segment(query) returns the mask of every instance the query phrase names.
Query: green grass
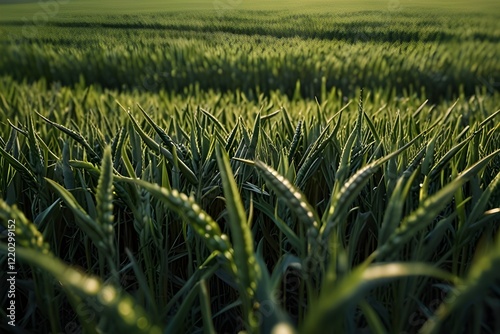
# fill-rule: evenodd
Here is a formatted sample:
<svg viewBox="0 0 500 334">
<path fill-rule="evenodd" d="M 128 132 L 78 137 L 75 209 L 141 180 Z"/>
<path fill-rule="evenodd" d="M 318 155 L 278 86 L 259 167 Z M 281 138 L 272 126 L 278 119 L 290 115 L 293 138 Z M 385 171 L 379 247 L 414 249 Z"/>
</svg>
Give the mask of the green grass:
<svg viewBox="0 0 500 334">
<path fill-rule="evenodd" d="M 289 96 L 312 98 L 334 88 L 353 98 L 362 86 L 371 90 L 385 90 L 398 95 L 418 93 L 435 101 L 457 98 L 462 92 L 469 96 L 485 90 L 490 93 L 499 89 L 500 73 L 496 55 L 500 52 L 500 30 L 498 14 L 469 14 L 465 18 L 462 12 L 451 12 L 445 15 L 408 8 L 392 11 L 388 9 L 350 12 L 334 9 L 325 13 L 309 13 L 291 9 L 255 12 L 240 9 L 233 11 L 207 11 L 159 12 L 152 14 L 107 14 L 57 15 L 44 25 L 28 24 L 22 20 L 9 20 L 1 24 L 0 50 L 3 55 L 0 61 L 0 71 L 18 80 L 36 81 L 43 78 L 67 85 L 83 82 L 113 89 L 164 90 L 178 93 L 214 90 L 224 92 L 238 88 L 246 94 L 257 95 L 277 90 Z"/>
<path fill-rule="evenodd" d="M 86 333 L 116 332 L 145 333 L 273 333 L 355 333 L 365 330 L 375 333 L 494 333 L 498 332 L 500 241 L 500 107 L 499 24 L 495 1 L 483 1 L 475 6 L 463 1 L 450 10 L 445 2 L 401 1 L 397 9 L 392 2 L 325 2 L 244 1 L 218 14 L 210 0 L 191 11 L 191 3 L 149 1 L 116 6 L 115 2 L 71 1 L 29 35 L 21 18 L 36 14 L 38 3 L 0 4 L 0 230 L 0 266 L 7 268 L 8 221 L 16 219 L 17 326 L 26 332 L 59 333 L 80 329 Z M 0 330 L 11 332 L 2 306 Z M 2 305 L 8 305 L 7 292 L 1 292 Z"/>
<path fill-rule="evenodd" d="M 414 0 L 410 1 L 360 0 L 356 1 L 338 0 L 331 1 L 325 0 L 289 1 L 281 0 L 265 1 L 261 0 L 253 1 L 237 1 L 190 0 L 186 1 L 162 0 L 147 0 L 139 3 L 131 0 L 122 1 L 110 0 L 104 2 L 96 0 L 71 0 L 67 1 L 61 1 L 56 14 L 64 18 L 73 18 L 80 15 L 127 14 L 186 11 L 196 12 L 203 11 L 216 11 L 222 9 L 227 11 L 248 10 L 285 10 L 299 12 L 319 13 L 327 11 L 332 12 L 342 12 L 347 13 L 360 10 L 369 11 L 380 11 L 406 9 L 424 11 L 456 12 L 469 13 L 473 12 L 485 14 L 499 9 L 498 3 L 493 0 L 482 0 L 474 2 L 467 0 L 454 1 L 451 5 L 449 1 Z M 1 0 L 0 5 L 3 9 L 0 20 L 5 21 L 26 17 L 29 19 L 43 9 L 38 1 Z"/>
</svg>

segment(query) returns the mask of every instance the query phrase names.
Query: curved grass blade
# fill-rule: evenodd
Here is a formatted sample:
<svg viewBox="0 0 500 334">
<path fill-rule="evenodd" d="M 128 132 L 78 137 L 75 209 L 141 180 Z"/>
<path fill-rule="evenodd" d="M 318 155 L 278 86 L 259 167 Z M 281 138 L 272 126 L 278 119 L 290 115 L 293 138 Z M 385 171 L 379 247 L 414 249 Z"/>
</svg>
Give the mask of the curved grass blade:
<svg viewBox="0 0 500 334">
<path fill-rule="evenodd" d="M 277 284 L 273 284 L 273 281 L 269 275 L 267 268 L 262 256 L 262 243 L 260 243 L 257 256 L 257 262 L 260 267 L 261 273 L 258 283 L 258 287 L 256 295 L 259 309 L 260 331 L 262 333 L 272 333 L 276 334 L 280 333 L 285 334 L 295 334 L 296 332 L 294 327 L 292 326 L 289 318 L 285 312 L 281 307 L 275 293 Z M 281 258 L 279 263 L 284 267 L 282 270 L 274 270 L 280 272 L 276 275 L 273 273 L 275 281 L 282 279 L 281 277 L 286 269 L 286 265 L 293 261 L 281 261 L 284 258 Z"/>
<path fill-rule="evenodd" d="M 250 288 L 251 283 L 256 277 L 257 272 L 253 244 L 253 240 L 251 232 L 247 224 L 247 220 L 241 197 L 232 172 L 227 154 L 217 145 L 216 149 L 217 161 L 219 166 L 226 204 L 229 216 L 228 221 L 230 225 L 232 239 L 235 246 L 235 251 L 236 263 L 238 267 L 242 271 L 241 276 L 241 282 Z"/>
<path fill-rule="evenodd" d="M 389 237 L 391 233 L 395 230 L 400 222 L 403 211 L 404 204 L 413 183 L 418 173 L 414 172 L 408 177 L 404 176 L 399 179 L 396 185 L 389 201 L 386 209 L 384 215 L 384 219 L 382 223 L 377 242 L 381 245 L 385 243 Z"/>
<path fill-rule="evenodd" d="M 80 134 L 64 126 L 52 121 L 35 111 L 35 113 L 45 121 L 58 129 L 72 138 L 84 147 L 85 149 L 89 154 L 92 162 L 96 162 L 101 160 L 100 156 L 95 152 L 85 138 Z"/>
<path fill-rule="evenodd" d="M 138 107 L 146 119 L 147 121 L 155 131 L 163 142 L 167 147 L 170 151 L 171 150 L 173 149 L 174 143 L 172 139 L 167 134 L 163 129 L 158 126 L 146 112 L 138 103 L 137 105 Z"/>
<path fill-rule="evenodd" d="M 4 158 L 21 176 L 31 187 L 35 188 L 39 187 L 36 185 L 38 184 L 36 178 L 32 173 L 26 166 L 5 150 L 1 147 L 0 148 L 0 153 Z"/>
<path fill-rule="evenodd" d="M 316 239 L 319 234 L 319 224 L 320 220 L 316 212 L 308 202 L 304 194 L 299 189 L 294 186 L 284 177 L 271 167 L 258 160 L 255 162 L 255 166 L 259 171 L 270 188 L 277 194 L 279 198 L 283 199 L 285 203 L 294 213 L 300 222 L 304 224 L 307 228 L 307 234 L 309 246 L 308 251 L 309 253 L 311 247 L 316 244 Z"/>
<path fill-rule="evenodd" d="M 187 316 L 190 312 L 194 302 L 200 293 L 202 281 L 198 281 L 191 289 L 185 297 L 182 303 L 172 319 L 170 319 L 167 327 L 165 328 L 164 333 L 167 334 L 186 333 L 193 328 L 186 328 L 185 324 Z"/>
<path fill-rule="evenodd" d="M 70 151 L 68 142 L 64 142 L 62 153 L 62 171 L 64 183 L 66 189 L 74 189 L 75 187 L 75 178 L 69 162 L 70 158 Z"/>
<path fill-rule="evenodd" d="M 73 213 L 76 219 L 76 222 L 79 227 L 85 234 L 89 236 L 96 246 L 104 252 L 112 252 L 115 250 L 108 247 L 107 238 L 107 234 L 104 230 L 95 220 L 91 218 L 75 199 L 73 195 L 59 184 L 50 179 L 46 178 L 46 180 L 55 190 Z"/>
<path fill-rule="evenodd" d="M 289 136 L 293 136 L 294 131 L 293 128 L 291 117 L 289 113 L 285 107 L 281 107 L 281 110 L 283 110 L 283 120 L 284 126 L 289 135 Z"/>
<path fill-rule="evenodd" d="M 217 334 L 213 324 L 211 306 L 210 295 L 208 289 L 206 280 L 200 280 L 200 301 L 202 314 L 204 333 L 207 334 Z"/>
<path fill-rule="evenodd" d="M 327 281 L 322 288 L 322 292 L 319 297 L 312 305 L 305 319 L 300 332 L 307 333 L 320 333 L 333 332 L 332 323 L 332 319 L 343 319 L 345 310 L 350 306 L 357 304 L 369 290 L 398 278 L 413 276 L 427 276 L 455 282 L 459 281 L 455 276 L 431 265 L 422 263 L 395 263 L 385 264 L 377 264 L 369 266 L 361 265 L 356 268 L 349 274 L 345 276 L 339 281 Z"/>
<path fill-rule="evenodd" d="M 232 257 L 230 253 L 232 248 L 227 236 L 222 233 L 218 224 L 203 210 L 195 202 L 193 197 L 189 197 L 185 194 L 181 193 L 174 189 L 170 191 L 157 185 L 142 180 L 123 177 L 116 177 L 117 180 L 137 185 L 145 189 L 168 206 L 172 210 L 185 219 L 193 228 L 196 233 L 204 240 L 211 251 L 217 251 L 223 254 L 229 259 Z"/>
<path fill-rule="evenodd" d="M 261 117 L 261 121 L 264 121 L 270 119 L 279 114 L 282 110 L 283 109 L 279 109 L 269 114 L 265 115 L 264 115 Z"/>
<path fill-rule="evenodd" d="M 196 270 L 189 279 L 185 282 L 183 286 L 169 301 L 165 308 L 165 312 L 160 316 L 164 319 L 167 315 L 175 306 L 181 298 L 187 294 L 193 287 L 198 282 L 202 280 L 208 279 L 220 269 L 220 265 L 217 256 L 220 254 L 217 251 L 210 254 L 206 260 Z"/>
<path fill-rule="evenodd" d="M 290 227 L 284 222 L 274 213 L 272 208 L 270 204 L 265 201 L 260 201 L 256 200 L 254 203 L 255 207 L 264 214 L 271 219 L 281 232 L 285 235 L 287 240 L 297 252 L 300 252 L 302 248 L 302 243 L 300 239 Z"/>
<path fill-rule="evenodd" d="M 128 110 L 127 112 L 132 122 L 133 127 L 148 147 L 156 152 L 159 152 L 169 160 L 169 162 L 175 165 L 177 163 L 180 170 L 186 177 L 190 183 L 194 185 L 198 185 L 198 180 L 196 176 L 191 169 L 185 165 L 184 161 L 178 160 L 178 158 L 176 162 L 172 153 L 149 137 L 141 128 L 135 119 Z"/>
<path fill-rule="evenodd" d="M 457 104 L 458 102 L 458 98 L 447 110 L 444 114 L 436 119 L 434 123 L 427 128 L 427 131 L 429 131 L 439 124 L 443 124 L 447 121 L 451 114 L 451 113 Z"/>
<path fill-rule="evenodd" d="M 8 119 L 7 121 L 10 126 L 14 131 L 12 131 L 8 141 L 6 147 L 10 147 L 12 144 L 12 140 L 15 139 L 16 132 L 18 132 L 27 137 L 28 135 L 27 131 L 22 129 L 17 126 L 16 126 Z"/>
<path fill-rule="evenodd" d="M 400 154 L 414 143 L 423 134 L 420 134 L 405 145 L 399 149 L 367 165 L 359 170 L 346 181 L 342 186 L 339 191 L 332 192 L 332 197 L 330 207 L 325 213 L 324 222 L 321 228 L 320 233 L 323 241 L 327 240 L 332 230 L 339 222 L 344 221 L 349 207 L 369 180 L 369 179 L 380 167 L 384 163 Z"/>
<path fill-rule="evenodd" d="M 356 136 L 357 140 L 356 144 L 356 148 L 358 151 L 361 147 L 362 133 L 362 124 L 364 111 L 363 102 L 363 88 L 361 88 L 360 93 L 358 105 L 358 117 L 356 123 L 356 130 L 357 134 Z"/>
<path fill-rule="evenodd" d="M 126 128 L 122 127 L 119 132 L 115 137 L 112 143 L 112 147 L 113 167 L 117 170 L 119 166 L 121 161 L 122 153 L 122 149 L 125 141 L 126 135 Z"/>
<path fill-rule="evenodd" d="M 260 269 L 256 261 L 251 230 L 247 224 L 247 220 L 240 194 L 232 173 L 228 156 L 217 144 L 216 150 L 217 160 L 219 166 L 220 172 L 228 214 L 228 223 L 230 227 L 232 240 L 234 247 L 234 264 L 237 268 L 236 272 L 240 296 L 243 300 L 243 308 L 246 325 L 255 332 L 257 324 L 253 309 L 253 301 L 257 287 L 257 282 L 260 276 Z M 258 121 L 260 124 L 260 119 L 258 115 Z"/>
<path fill-rule="evenodd" d="M 313 144 L 307 149 L 305 154 L 298 166 L 300 166 L 297 172 L 297 175 L 294 183 L 300 188 L 303 188 L 307 179 L 310 177 L 319 166 L 318 161 L 322 161 L 320 155 L 331 142 L 332 144 L 332 139 L 336 134 L 335 129 L 324 141 L 323 138 L 327 132 L 330 126 L 330 122 L 320 134 Z M 314 166 L 317 168 L 312 168 Z"/>
<path fill-rule="evenodd" d="M 299 120 L 297 127 L 293 136 L 292 142 L 288 151 L 288 163 L 290 164 L 292 161 L 298 147 L 299 141 L 302 135 L 302 127 L 303 121 Z"/>
<path fill-rule="evenodd" d="M 225 142 L 225 150 L 228 151 L 232 148 L 234 142 L 239 128 L 240 122 L 240 120 L 239 117 L 234 127 L 229 134 Z"/>
<path fill-rule="evenodd" d="M 383 334 L 388 332 L 384 325 L 383 324 L 377 313 L 372 307 L 369 303 L 364 300 L 362 300 L 359 304 L 359 306 L 364 315 L 366 319 L 368 324 L 368 328 L 370 329 L 370 333 L 379 334 Z"/>
<path fill-rule="evenodd" d="M 376 253 L 377 258 L 383 258 L 394 253 L 397 249 L 403 245 L 419 231 L 433 222 L 435 218 L 443 208 L 452 198 L 456 190 L 464 184 L 475 175 L 494 157 L 500 152 L 499 149 L 481 160 L 463 172 L 455 179 L 433 195 L 427 198 L 421 203 L 417 209 L 404 219 L 399 228 L 397 228 L 384 244 L 380 246 Z"/>
<path fill-rule="evenodd" d="M 446 153 L 432 168 L 429 173 L 429 176 L 431 179 L 437 176 L 448 162 L 469 143 L 470 140 L 473 139 L 474 135 L 471 135 L 456 145 L 447 152 Z"/>
<path fill-rule="evenodd" d="M 429 175 L 430 170 L 432 165 L 434 161 L 434 150 L 437 137 L 438 136 L 434 136 L 428 143 L 426 148 L 424 161 L 423 159 L 421 170 L 423 175 Z"/>
<path fill-rule="evenodd" d="M 157 306 L 154 298 L 148 285 L 147 279 L 141 267 L 135 258 L 132 252 L 126 247 L 125 252 L 130 262 L 130 266 L 131 266 L 134 274 L 139 286 L 139 290 L 146 302 L 146 308 L 148 312 L 153 313 L 153 318 L 158 318 Z"/>
<path fill-rule="evenodd" d="M 500 185 L 500 171 L 487 187 L 480 197 L 477 202 L 468 216 L 466 226 L 471 226 L 479 219 L 481 215 L 483 215 L 488 203 L 491 196 Z"/>
<path fill-rule="evenodd" d="M 257 147 L 260 132 L 261 126 L 261 118 L 260 111 L 257 115 L 255 120 L 249 147 L 248 148 L 246 156 L 247 159 L 254 159 Z"/>
<path fill-rule="evenodd" d="M 43 178 L 46 174 L 46 165 L 41 151 L 39 142 L 35 134 L 36 133 L 31 115 L 27 118 L 27 126 L 28 128 L 27 135 L 29 146 L 29 159 L 33 169 L 37 177 L 37 180 L 40 186 L 40 187 L 44 188 L 44 182 Z M 41 197 L 46 197 L 42 192 Z"/>
<path fill-rule="evenodd" d="M 377 146 L 381 143 L 381 139 L 376 127 L 371 119 L 366 113 L 367 112 L 363 112 L 364 116 L 364 118 L 375 140 Z"/>
<path fill-rule="evenodd" d="M 500 110 L 497 110 L 481 122 L 478 127 L 480 128 L 484 127 L 487 123 L 495 117 L 500 114 Z"/>
<path fill-rule="evenodd" d="M 341 156 L 340 163 L 335 175 L 336 186 L 342 184 L 347 177 L 349 172 L 351 154 L 353 150 L 353 144 L 357 137 L 358 133 L 356 127 L 351 133 L 348 138 L 346 143 L 342 151 Z"/>
<path fill-rule="evenodd" d="M 228 135 L 228 134 L 225 128 L 222 124 L 215 116 L 211 114 L 207 111 L 202 108 L 198 107 L 199 112 L 200 111 L 210 119 L 221 131 L 223 136 L 227 137 Z"/>
<path fill-rule="evenodd" d="M 440 333 L 445 320 L 454 312 L 465 309 L 471 306 L 475 301 L 479 299 L 487 293 L 488 289 L 500 276 L 498 269 L 500 266 L 500 233 L 497 233 L 496 240 L 494 244 L 489 251 L 480 254 L 472 265 L 464 282 L 451 291 L 444 301 L 435 312 L 434 316 L 427 321 L 421 329 L 421 333 L 426 334 L 431 334 Z"/>
<path fill-rule="evenodd" d="M 48 272 L 68 290 L 82 298 L 95 315 L 103 320 L 100 324 L 103 326 L 102 330 L 107 331 L 112 330 L 127 333 L 138 333 L 161 334 L 160 328 L 150 320 L 148 316 L 143 309 L 132 297 L 113 286 L 103 284 L 99 278 L 91 276 L 85 275 L 63 263 L 62 261 L 50 255 L 40 253 L 34 250 L 20 247 L 16 249 L 16 256 L 24 262 Z M 6 253 L 6 247 L 2 246 L 0 250 Z"/>
</svg>

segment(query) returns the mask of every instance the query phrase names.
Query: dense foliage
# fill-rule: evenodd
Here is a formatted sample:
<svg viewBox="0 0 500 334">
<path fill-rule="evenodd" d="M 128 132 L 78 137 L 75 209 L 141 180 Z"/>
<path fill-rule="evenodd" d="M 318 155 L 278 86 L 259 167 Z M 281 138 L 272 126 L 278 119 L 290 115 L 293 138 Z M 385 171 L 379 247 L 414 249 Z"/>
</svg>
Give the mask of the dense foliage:
<svg viewBox="0 0 500 334">
<path fill-rule="evenodd" d="M 165 90 L 181 93 L 190 88 L 198 87 L 203 90 L 227 91 L 237 87 L 246 93 L 268 93 L 276 89 L 291 97 L 295 93 L 311 98 L 334 87 L 351 96 L 361 87 L 368 89 L 390 89 L 399 94 L 424 91 L 427 97 L 436 100 L 456 98 L 461 91 L 469 95 L 485 89 L 490 92 L 499 90 L 500 74 L 497 57 L 500 52 L 500 27 L 497 16 L 452 14 L 444 16 L 411 12 L 358 12 L 333 15 L 329 12 L 322 14 L 301 14 L 285 12 L 239 12 L 222 18 L 214 14 L 169 14 L 84 17 L 50 21 L 44 26 L 27 26 L 23 20 L 3 22 L 1 44 L 0 72 L 11 75 L 18 80 L 37 80 L 41 78 L 69 85 L 82 81 L 116 89 Z"/>
<path fill-rule="evenodd" d="M 465 18 L 455 13 L 444 15 L 415 10 L 407 13 L 360 11 L 322 14 L 287 11 L 232 11 L 221 17 L 211 13 L 172 13 L 55 17 L 30 37 L 18 33 L 23 21 L 0 22 L 0 153 L 1 280 L 6 281 L 8 224 L 15 219 L 17 328 L 20 332 L 85 333 L 217 333 L 295 333 L 358 333 L 364 330 L 375 333 L 497 333 L 500 329 L 496 316 L 500 306 L 500 206 L 500 111 L 497 16 L 490 14 Z M 11 332 L 5 307 L 0 308 L 1 330 Z M 2 306 L 9 302 L 6 288 L 1 291 Z"/>
</svg>

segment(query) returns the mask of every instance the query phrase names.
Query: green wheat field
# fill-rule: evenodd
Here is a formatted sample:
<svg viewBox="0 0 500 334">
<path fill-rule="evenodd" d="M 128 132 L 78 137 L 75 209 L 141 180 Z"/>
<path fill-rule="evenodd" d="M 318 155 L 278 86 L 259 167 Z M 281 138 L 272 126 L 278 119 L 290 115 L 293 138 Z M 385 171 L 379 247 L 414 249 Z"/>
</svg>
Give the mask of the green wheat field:
<svg viewBox="0 0 500 334">
<path fill-rule="evenodd" d="M 1 333 L 275 333 L 377 333 L 500 333 L 500 14 L 499 1 L 357 0 L 206 0 L 188 1 L 44 0 L 36 1 L 0 0 L 0 226 Z"/>
</svg>

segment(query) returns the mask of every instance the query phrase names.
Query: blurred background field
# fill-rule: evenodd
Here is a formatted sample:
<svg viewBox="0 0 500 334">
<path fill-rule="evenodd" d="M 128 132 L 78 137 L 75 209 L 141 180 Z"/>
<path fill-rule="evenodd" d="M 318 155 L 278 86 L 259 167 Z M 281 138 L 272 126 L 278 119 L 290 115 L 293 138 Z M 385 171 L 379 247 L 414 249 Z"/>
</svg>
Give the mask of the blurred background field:
<svg viewBox="0 0 500 334">
<path fill-rule="evenodd" d="M 5 306 L 0 311 L 2 332 L 84 333 L 271 333 L 331 333 L 498 333 L 500 242 L 500 61 L 500 6 L 497 1 L 325 1 L 244 1 L 236 0 L 184 1 L 93 1 L 0 1 L 0 267 L 7 268 L 8 221 L 15 219 L 17 328 L 9 325 Z M 2 306 L 10 302 L 7 290 L 1 292 Z"/>
<path fill-rule="evenodd" d="M 398 8 L 413 10 L 441 12 L 445 14 L 456 12 L 468 13 L 477 12 L 484 14 L 496 14 L 498 10 L 498 3 L 494 0 L 483 0 L 473 1 L 465 0 L 453 1 L 443 0 L 439 1 L 423 0 L 371 0 L 348 1 L 344 0 L 318 0 L 296 1 L 275 0 L 267 1 L 262 0 L 250 1 L 237 1 L 190 0 L 186 1 L 164 0 L 147 0 L 139 2 L 130 0 L 121 1 L 111 0 L 106 1 L 92 0 L 61 0 L 60 14 L 65 18 L 75 15 L 88 14 L 129 14 L 146 13 L 180 11 L 217 11 L 222 6 L 226 7 L 231 6 L 233 11 L 244 10 L 296 10 L 302 13 L 307 12 L 361 11 L 384 10 Z M 41 1 L 19 0 L 0 0 L 2 7 L 2 13 L 0 17 L 3 20 L 17 19 L 35 14 L 39 10 Z"/>
<path fill-rule="evenodd" d="M 236 88 L 253 95 L 278 90 L 290 97 L 298 93 L 301 97 L 312 98 L 334 87 L 352 99 L 361 86 L 371 90 L 389 90 L 399 96 L 416 93 L 436 101 L 456 98 L 461 92 L 468 96 L 486 91 L 491 93 L 499 89 L 500 22 L 497 11 L 487 10 L 494 4 L 485 1 L 464 13 L 457 4 L 445 10 L 442 3 L 401 2 L 387 3 L 383 1 L 355 4 L 345 2 L 303 3 L 290 4 L 283 8 L 283 2 L 238 2 L 214 8 L 215 2 L 203 2 L 208 8 L 193 6 L 196 10 L 186 11 L 189 5 L 151 3 L 117 4 L 105 2 L 97 6 L 91 1 L 75 1 L 55 6 L 50 15 L 44 14 L 39 4 L 2 5 L 0 72 L 15 79 L 35 81 L 43 78 L 66 85 L 83 82 L 113 89 L 165 90 L 179 93 L 196 87 L 205 91 L 211 89 L 223 92 Z M 423 5 L 429 12 L 421 11 Z"/>
</svg>

